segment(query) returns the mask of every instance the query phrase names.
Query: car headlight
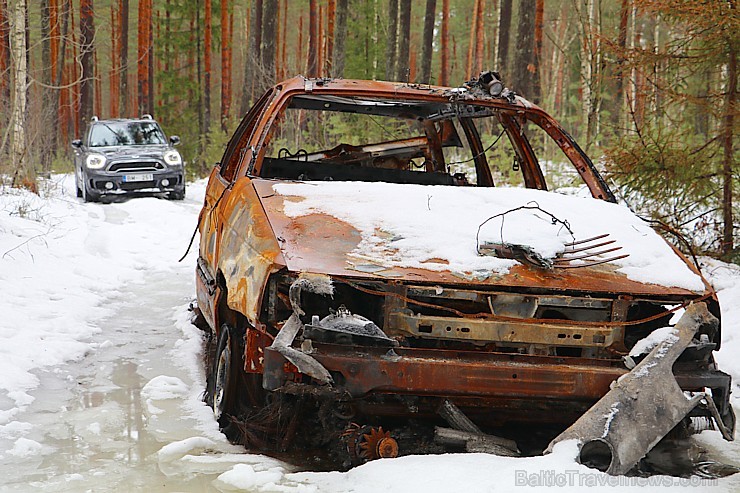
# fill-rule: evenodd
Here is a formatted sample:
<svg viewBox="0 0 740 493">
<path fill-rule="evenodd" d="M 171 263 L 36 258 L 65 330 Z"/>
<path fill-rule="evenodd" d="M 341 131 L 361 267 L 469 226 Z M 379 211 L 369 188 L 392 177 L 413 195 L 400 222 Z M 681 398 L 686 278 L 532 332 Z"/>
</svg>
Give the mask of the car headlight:
<svg viewBox="0 0 740 493">
<path fill-rule="evenodd" d="M 92 169 L 101 169 L 105 165 L 106 159 L 105 155 L 99 154 L 94 153 L 87 156 L 86 160 L 86 164 L 87 168 Z"/>
<path fill-rule="evenodd" d="M 174 150 L 170 150 L 165 152 L 163 156 L 164 161 L 169 165 L 173 166 L 182 164 L 182 160 L 181 156 L 178 151 Z"/>
</svg>

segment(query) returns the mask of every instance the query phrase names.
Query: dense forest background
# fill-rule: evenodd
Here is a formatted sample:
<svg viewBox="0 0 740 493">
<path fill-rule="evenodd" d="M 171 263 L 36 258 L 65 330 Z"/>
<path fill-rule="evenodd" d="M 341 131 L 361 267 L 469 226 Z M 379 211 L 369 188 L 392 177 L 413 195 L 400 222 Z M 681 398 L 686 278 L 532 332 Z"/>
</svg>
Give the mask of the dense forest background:
<svg viewBox="0 0 740 493">
<path fill-rule="evenodd" d="M 71 139 L 79 137 L 90 117 L 131 117 L 149 113 L 159 120 L 168 134 L 182 137 L 181 149 L 192 175 L 203 176 L 218 159 L 229 136 L 243 114 L 268 85 L 295 75 L 373 79 L 457 86 L 487 69 L 498 70 L 507 86 L 555 115 L 587 151 L 624 201 L 666 231 L 688 235 L 691 248 L 737 258 L 736 239 L 740 174 L 737 168 L 737 53 L 740 42 L 740 22 L 734 0 L 257 0 L 0 0 L 0 174 L 14 185 L 35 189 L 37 176 L 71 169 Z"/>
</svg>

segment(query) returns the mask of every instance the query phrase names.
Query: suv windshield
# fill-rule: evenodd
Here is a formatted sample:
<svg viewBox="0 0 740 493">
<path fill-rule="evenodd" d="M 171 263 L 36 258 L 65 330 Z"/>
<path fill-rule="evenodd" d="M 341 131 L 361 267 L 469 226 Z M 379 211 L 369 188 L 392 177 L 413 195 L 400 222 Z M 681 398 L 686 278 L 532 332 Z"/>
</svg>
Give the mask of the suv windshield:
<svg viewBox="0 0 740 493">
<path fill-rule="evenodd" d="M 99 122 L 92 127 L 90 134 L 90 147 L 116 146 L 125 145 L 142 145 L 165 144 L 166 142 L 164 134 L 157 123 L 152 121 L 134 121 L 132 122 Z"/>
</svg>

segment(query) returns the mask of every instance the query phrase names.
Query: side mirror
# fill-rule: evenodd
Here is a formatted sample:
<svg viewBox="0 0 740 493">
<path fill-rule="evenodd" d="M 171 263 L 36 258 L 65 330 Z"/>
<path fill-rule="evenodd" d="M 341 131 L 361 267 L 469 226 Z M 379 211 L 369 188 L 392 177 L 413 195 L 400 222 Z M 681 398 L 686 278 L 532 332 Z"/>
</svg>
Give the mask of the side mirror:
<svg viewBox="0 0 740 493">
<path fill-rule="evenodd" d="M 78 149 L 82 147 L 82 142 L 80 139 L 76 139 L 71 142 L 72 147 Z"/>
<path fill-rule="evenodd" d="M 172 145 L 175 146 L 179 145 L 181 141 L 180 140 L 179 136 L 173 135 L 171 136 L 170 136 L 169 140 Z"/>
</svg>

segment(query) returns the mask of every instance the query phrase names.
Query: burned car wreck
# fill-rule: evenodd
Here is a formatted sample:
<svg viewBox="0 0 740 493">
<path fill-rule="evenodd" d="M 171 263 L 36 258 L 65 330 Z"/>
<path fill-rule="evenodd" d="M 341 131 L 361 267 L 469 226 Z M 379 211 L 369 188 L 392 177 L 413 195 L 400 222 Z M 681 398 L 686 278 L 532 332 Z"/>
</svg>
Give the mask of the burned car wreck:
<svg viewBox="0 0 740 493">
<path fill-rule="evenodd" d="M 448 449 L 487 450 L 516 456 L 520 449 L 507 432 L 522 424 L 546 424 L 563 432 L 627 377 L 656 379 L 685 402 L 633 426 L 648 442 L 641 455 L 673 428 L 690 429 L 693 418 L 709 420 L 731 440 L 736 420 L 729 402 L 730 377 L 717 368 L 712 353 L 720 348 L 719 306 L 715 293 L 697 269 L 645 223 L 619 204 L 584 152 L 549 114 L 506 89 L 494 74 L 485 73 L 458 89 L 372 81 L 291 78 L 269 90 L 245 116 L 211 174 L 199 220 L 200 250 L 196 271 L 198 323 L 209 335 L 207 399 L 226 434 L 255 450 L 317 449 L 346 465 L 380 457 Z M 583 427 L 562 435 L 580 438 L 586 458 L 605 459 L 602 469 L 620 473 L 640 459 L 640 452 L 624 458 L 607 435 L 595 436 Z M 621 413 L 626 421 L 677 399 L 633 394 L 634 407 Z M 561 169 L 536 157 L 547 149 L 560 153 Z M 551 192 L 552 187 L 587 190 L 590 198 Z M 606 409 L 617 415 L 622 404 L 615 398 Z M 665 355 L 670 364 L 653 364 Z"/>
</svg>

